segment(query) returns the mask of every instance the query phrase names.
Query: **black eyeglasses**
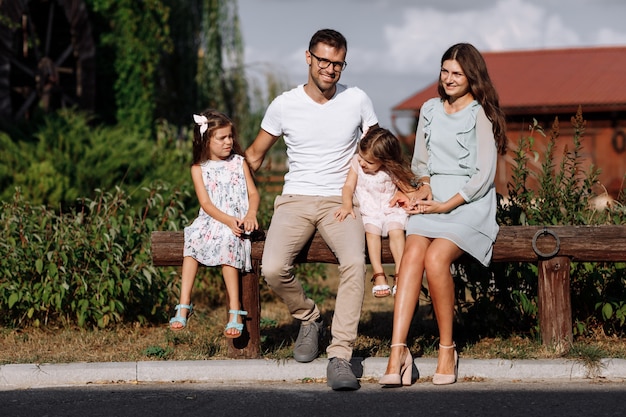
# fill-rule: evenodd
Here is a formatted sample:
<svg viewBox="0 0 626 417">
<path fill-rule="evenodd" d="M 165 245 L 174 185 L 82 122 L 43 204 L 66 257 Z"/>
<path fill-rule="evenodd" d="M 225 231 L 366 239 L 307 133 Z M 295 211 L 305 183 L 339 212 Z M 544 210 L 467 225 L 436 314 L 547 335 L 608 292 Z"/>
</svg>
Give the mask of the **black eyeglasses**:
<svg viewBox="0 0 626 417">
<path fill-rule="evenodd" d="M 342 61 L 334 62 L 327 59 L 318 57 L 309 50 L 310 55 L 314 57 L 318 62 L 318 66 L 320 69 L 324 69 L 328 68 L 332 63 L 333 66 L 333 70 L 339 72 L 340 72 L 346 69 L 347 63 L 346 61 Z"/>
</svg>

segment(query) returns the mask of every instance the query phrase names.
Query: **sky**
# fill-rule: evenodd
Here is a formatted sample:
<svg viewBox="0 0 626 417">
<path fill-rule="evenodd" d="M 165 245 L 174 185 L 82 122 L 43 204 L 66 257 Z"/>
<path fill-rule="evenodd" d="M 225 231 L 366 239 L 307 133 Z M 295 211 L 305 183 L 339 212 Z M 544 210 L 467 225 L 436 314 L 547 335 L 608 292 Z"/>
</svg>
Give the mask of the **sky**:
<svg viewBox="0 0 626 417">
<path fill-rule="evenodd" d="M 306 82 L 308 69 L 305 60 L 305 51 L 314 32 L 322 28 L 332 28 L 342 33 L 348 40 L 347 67 L 341 77 L 340 83 L 359 86 L 372 100 L 381 126 L 391 128 L 391 108 L 437 80 L 441 56 L 449 46 L 459 42 L 470 42 L 482 52 L 602 46 L 626 46 L 626 0 L 350 0 L 237 0 L 238 11 L 245 48 L 244 53 L 248 76 L 261 87 L 269 73 L 290 88 Z M 411 123 L 410 118 L 400 118 L 396 124 L 405 134 Z"/>
</svg>

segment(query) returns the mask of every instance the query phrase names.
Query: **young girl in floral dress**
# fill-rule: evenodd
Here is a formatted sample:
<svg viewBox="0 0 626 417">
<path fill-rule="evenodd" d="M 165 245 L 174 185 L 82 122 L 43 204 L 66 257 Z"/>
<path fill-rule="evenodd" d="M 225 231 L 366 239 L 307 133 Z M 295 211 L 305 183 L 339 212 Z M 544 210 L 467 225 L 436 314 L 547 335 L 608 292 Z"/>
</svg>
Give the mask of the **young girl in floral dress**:
<svg viewBox="0 0 626 417">
<path fill-rule="evenodd" d="M 210 110 L 194 116 L 193 162 L 190 170 L 195 190 L 200 206 L 198 217 L 189 226 L 184 228 L 184 252 L 180 301 L 175 308 L 177 313 L 170 321 L 170 329 L 175 330 L 184 329 L 193 310 L 191 294 L 199 264 L 207 266 L 221 266 L 229 302 L 229 320 L 223 334 L 228 338 L 236 338 L 241 336 L 243 328 L 243 318 L 248 312 L 241 310 L 239 288 L 239 270 L 251 270 L 251 243 L 249 239 L 244 239 L 245 235 L 258 228 L 257 215 L 260 197 L 236 136 L 236 130 L 231 120 L 220 112 Z"/>
</svg>

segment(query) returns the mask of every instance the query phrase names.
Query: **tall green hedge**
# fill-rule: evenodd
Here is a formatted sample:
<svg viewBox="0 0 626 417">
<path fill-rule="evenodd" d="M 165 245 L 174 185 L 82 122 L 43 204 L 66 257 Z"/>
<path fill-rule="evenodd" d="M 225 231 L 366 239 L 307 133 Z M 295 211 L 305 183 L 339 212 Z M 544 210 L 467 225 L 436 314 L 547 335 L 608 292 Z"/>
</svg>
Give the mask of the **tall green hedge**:
<svg viewBox="0 0 626 417">
<path fill-rule="evenodd" d="M 58 212 L 42 205 L 30 205 L 17 190 L 12 201 L 2 203 L 0 215 L 0 308 L 3 312 L 0 323 L 5 326 L 42 325 L 64 323 L 69 325 L 105 327 L 114 323 L 158 321 L 164 318 L 171 295 L 171 287 L 177 282 L 152 265 L 149 242 L 153 230 L 176 230 L 185 219 L 182 214 L 183 208 L 180 203 L 180 192 L 168 189 L 166 185 L 154 185 L 141 190 L 131 197 L 118 187 L 109 192 L 99 190 L 95 199 L 80 199 L 80 204 L 69 212 Z M 131 207 L 130 198 L 143 200 L 143 206 Z"/>
</svg>

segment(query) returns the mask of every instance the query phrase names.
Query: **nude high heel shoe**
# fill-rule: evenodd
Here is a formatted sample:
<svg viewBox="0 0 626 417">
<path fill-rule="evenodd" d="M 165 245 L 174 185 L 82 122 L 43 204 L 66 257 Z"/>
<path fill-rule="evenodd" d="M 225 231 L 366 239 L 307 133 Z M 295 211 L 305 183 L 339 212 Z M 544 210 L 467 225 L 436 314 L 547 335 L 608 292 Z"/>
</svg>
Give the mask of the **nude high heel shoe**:
<svg viewBox="0 0 626 417">
<path fill-rule="evenodd" d="M 454 374 L 443 374 L 435 373 L 433 376 L 432 381 L 434 385 L 443 385 L 452 384 L 456 382 L 458 377 L 458 365 L 459 359 L 455 343 L 451 344 L 453 345 L 447 346 L 439 344 L 440 349 L 454 349 L 454 362 L 455 360 L 454 369 Z"/>
<path fill-rule="evenodd" d="M 385 374 L 380 379 L 378 383 L 386 387 L 391 387 L 410 386 L 412 381 L 412 375 L 413 359 L 411 354 L 406 344 L 402 343 L 403 344 L 392 344 L 391 347 L 396 347 L 403 346 L 405 355 L 398 374 Z"/>
</svg>

